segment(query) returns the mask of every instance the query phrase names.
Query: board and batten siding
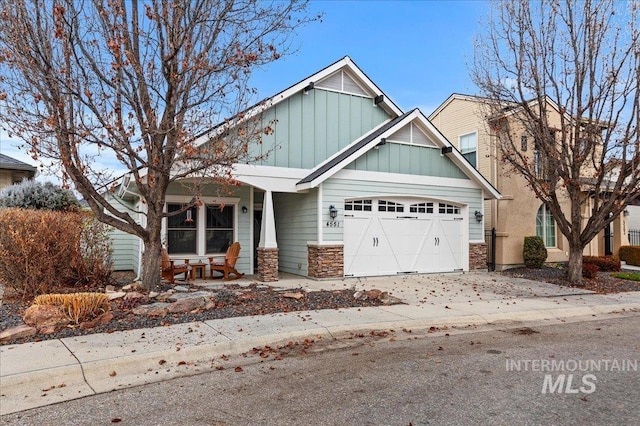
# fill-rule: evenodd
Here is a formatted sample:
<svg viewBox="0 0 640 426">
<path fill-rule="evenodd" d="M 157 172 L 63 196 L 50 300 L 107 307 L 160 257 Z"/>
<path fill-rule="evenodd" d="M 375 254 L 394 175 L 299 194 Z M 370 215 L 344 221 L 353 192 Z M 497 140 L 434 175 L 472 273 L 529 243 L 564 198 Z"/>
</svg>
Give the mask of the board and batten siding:
<svg viewBox="0 0 640 426">
<path fill-rule="evenodd" d="M 313 190 L 308 193 L 299 194 L 285 193 L 273 193 L 273 199 L 276 228 L 276 236 L 278 244 L 279 271 L 300 275 L 307 275 L 308 271 L 307 242 L 317 240 L 317 190 Z"/>
<path fill-rule="evenodd" d="M 375 106 L 372 98 L 349 94 L 333 92 L 317 88 L 306 93 L 298 93 L 268 109 L 262 114 L 261 123 L 262 128 L 271 127 L 273 131 L 269 134 L 262 134 L 262 144 L 251 144 L 249 153 L 251 157 L 265 156 L 255 164 L 282 167 L 311 169 L 380 124 L 390 119 L 383 108 Z"/>
<path fill-rule="evenodd" d="M 338 210 L 337 221 L 341 223 L 341 227 L 329 227 L 323 226 L 323 238 L 325 242 L 332 241 L 343 241 L 344 205 L 344 200 L 352 198 L 381 197 L 423 197 L 438 200 L 445 200 L 468 205 L 469 241 L 479 241 L 484 239 L 481 222 L 475 221 L 474 212 L 480 209 L 483 197 L 481 189 L 410 184 L 411 183 L 399 184 L 395 183 L 366 181 L 331 178 L 322 184 L 323 192 L 322 210 L 328 212 L 329 206 L 334 205 Z"/>
<path fill-rule="evenodd" d="M 131 271 L 138 272 L 138 263 L 141 240 L 137 237 L 131 234 L 122 231 L 111 227 L 110 236 L 112 251 L 111 257 L 114 271 Z M 111 196 L 106 197 L 114 207 L 119 211 L 128 213 L 134 217 L 138 217 L 133 203 L 125 200 L 116 200 Z"/>
<path fill-rule="evenodd" d="M 375 171 L 391 173 L 399 173 L 426 176 L 432 176 L 463 179 L 469 179 L 448 157 L 442 155 L 440 149 L 394 143 L 386 143 L 378 148 L 370 150 L 347 166 L 346 169 L 365 171 Z"/>
</svg>

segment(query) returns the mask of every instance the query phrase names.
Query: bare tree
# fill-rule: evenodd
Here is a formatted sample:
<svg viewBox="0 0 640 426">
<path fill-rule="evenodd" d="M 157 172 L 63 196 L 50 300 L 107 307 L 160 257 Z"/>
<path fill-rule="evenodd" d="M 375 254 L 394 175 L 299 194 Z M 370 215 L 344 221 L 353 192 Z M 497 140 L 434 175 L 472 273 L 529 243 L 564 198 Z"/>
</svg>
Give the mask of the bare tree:
<svg viewBox="0 0 640 426">
<path fill-rule="evenodd" d="M 296 29 L 317 18 L 307 16 L 308 2 L 246 0 L 7 0 L 2 2 L 0 34 L 0 97 L 4 124 L 10 132 L 25 141 L 33 155 L 53 159 L 60 164 L 65 178 L 70 179 L 100 221 L 141 238 L 145 245 L 143 261 L 143 287 L 150 289 L 160 282 L 161 226 L 167 188 L 173 182 L 190 176 L 193 199 L 180 213 L 198 202 L 200 176 L 228 181 L 231 164 L 249 160 L 247 144 L 258 141 L 264 129 L 247 125 L 228 138 L 228 132 L 213 132 L 209 143 L 202 145 L 193 142 L 225 117 L 237 117 L 255 94 L 248 84 L 253 70 L 291 52 L 291 41 Z M 99 157 L 108 154 L 115 157 L 134 177 L 135 187 L 145 205 L 146 219 L 140 225 L 132 212 L 121 212 L 111 204 L 102 188 L 111 177 L 101 167 Z"/>
<path fill-rule="evenodd" d="M 544 0 L 533 2 L 526 0 L 495 1 L 484 33 L 479 36 L 471 72 L 474 81 L 486 97 L 493 129 L 498 139 L 501 160 L 524 179 L 535 194 L 551 212 L 560 231 L 568 240 L 570 252 L 567 278 L 574 283 L 582 280 L 582 250 L 598 233 L 621 213 L 628 202 L 638 198 L 640 186 L 639 128 L 640 106 L 638 84 L 640 73 L 639 3 L 635 0 L 620 2 L 613 0 Z M 535 158 L 520 149 L 522 131 L 536 141 Z M 581 207 L 591 206 L 584 219 Z M 565 213 L 561 207 L 568 202 L 569 207 Z"/>
</svg>

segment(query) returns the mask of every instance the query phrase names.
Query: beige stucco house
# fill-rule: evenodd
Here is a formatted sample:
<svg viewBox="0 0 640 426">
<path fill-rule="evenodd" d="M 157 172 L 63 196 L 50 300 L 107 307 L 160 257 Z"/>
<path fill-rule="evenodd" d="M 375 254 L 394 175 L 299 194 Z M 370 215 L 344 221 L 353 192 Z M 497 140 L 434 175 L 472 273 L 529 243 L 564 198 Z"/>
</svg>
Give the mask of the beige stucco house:
<svg viewBox="0 0 640 426">
<path fill-rule="evenodd" d="M 547 262 L 567 262 L 569 253 L 568 242 L 558 229 L 551 214 L 527 185 L 525 179 L 512 170 L 500 159 L 495 121 L 488 119 L 489 109 L 486 99 L 470 95 L 453 94 L 430 115 L 429 119 L 443 134 L 477 169 L 502 195 L 502 200 L 485 200 L 483 212 L 479 212 L 478 219 L 484 222 L 485 235 L 489 246 L 488 263 L 498 271 L 523 265 L 522 249 L 525 236 L 537 235 L 543 237 L 548 253 Z M 606 230 L 601 232 L 585 249 L 584 255 L 602 255 L 616 253 L 620 245 L 628 244 L 626 219 L 622 214 Z M 522 153 L 533 160 L 536 155 L 534 139 L 513 125 L 510 131 L 522 133 L 517 139 L 521 141 L 520 148 Z M 591 211 L 590 198 L 586 195 L 583 207 L 583 218 L 588 218 L 587 213 Z M 492 250 L 490 238 L 492 228 L 495 229 L 495 245 Z M 566 206 L 565 212 L 569 212 L 569 202 Z M 550 124 L 555 120 L 551 117 Z M 508 114 L 503 119 L 509 119 Z"/>
<path fill-rule="evenodd" d="M 37 168 L 8 156 L 0 153 L 0 189 L 20 182 L 24 179 L 32 179 L 35 177 Z"/>
</svg>

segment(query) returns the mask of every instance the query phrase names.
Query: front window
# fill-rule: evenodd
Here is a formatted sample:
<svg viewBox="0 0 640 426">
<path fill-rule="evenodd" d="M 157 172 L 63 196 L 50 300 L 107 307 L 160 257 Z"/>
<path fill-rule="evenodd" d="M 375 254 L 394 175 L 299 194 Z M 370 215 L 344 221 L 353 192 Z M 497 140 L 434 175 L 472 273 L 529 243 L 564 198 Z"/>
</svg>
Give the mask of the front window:
<svg viewBox="0 0 640 426">
<path fill-rule="evenodd" d="M 542 238 L 546 247 L 556 247 L 556 226 L 555 221 L 549 210 L 544 204 L 538 210 L 536 218 L 536 235 Z"/>
<path fill-rule="evenodd" d="M 175 216 L 168 217 L 167 222 L 167 241 L 169 254 L 197 254 L 197 214 L 198 210 L 195 206 Z M 178 211 L 185 206 L 181 204 L 167 204 L 167 210 L 169 213 Z"/>
<path fill-rule="evenodd" d="M 473 167 L 477 167 L 477 161 L 476 157 L 477 147 L 477 134 L 476 132 L 460 136 L 460 150 L 463 155 L 473 166 Z"/>
<path fill-rule="evenodd" d="M 206 254 L 219 253 L 224 253 L 233 241 L 234 210 L 234 206 L 206 205 L 206 229 L 205 233 L 206 249 Z"/>
</svg>

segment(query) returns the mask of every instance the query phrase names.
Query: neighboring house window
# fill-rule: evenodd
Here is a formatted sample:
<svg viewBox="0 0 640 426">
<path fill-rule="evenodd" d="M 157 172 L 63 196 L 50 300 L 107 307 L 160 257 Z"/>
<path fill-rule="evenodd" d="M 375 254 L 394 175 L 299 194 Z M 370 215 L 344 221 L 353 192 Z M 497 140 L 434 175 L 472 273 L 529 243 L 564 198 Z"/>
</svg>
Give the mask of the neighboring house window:
<svg viewBox="0 0 640 426">
<path fill-rule="evenodd" d="M 467 134 L 459 137 L 460 143 L 460 150 L 464 157 L 475 167 L 477 167 L 477 161 L 476 157 L 477 147 L 477 132 Z"/>
<path fill-rule="evenodd" d="M 544 158 L 542 151 L 542 142 L 536 137 L 534 140 L 534 171 L 536 179 L 543 180 L 549 179 L 549 171 L 548 165 Z M 555 131 L 549 129 L 549 138 L 555 140 Z"/>
<path fill-rule="evenodd" d="M 234 206 L 206 205 L 206 229 L 205 233 L 206 249 L 206 254 L 217 253 L 225 253 L 230 244 L 233 242 L 233 232 Z"/>
<path fill-rule="evenodd" d="M 536 235 L 542 238 L 546 247 L 556 247 L 556 226 L 555 221 L 551 213 L 544 204 L 538 209 L 536 220 Z"/>
<path fill-rule="evenodd" d="M 523 136 L 525 135 L 521 136 L 521 151 L 525 152 L 527 149 L 528 140 L 527 136 Z"/>
<path fill-rule="evenodd" d="M 197 223 L 198 225 L 197 214 L 198 210 L 195 206 L 175 216 L 168 217 L 167 224 L 167 241 L 169 254 L 197 254 Z M 180 210 L 184 206 L 181 204 L 167 204 L 167 209 L 168 213 Z"/>
</svg>

